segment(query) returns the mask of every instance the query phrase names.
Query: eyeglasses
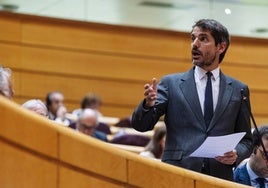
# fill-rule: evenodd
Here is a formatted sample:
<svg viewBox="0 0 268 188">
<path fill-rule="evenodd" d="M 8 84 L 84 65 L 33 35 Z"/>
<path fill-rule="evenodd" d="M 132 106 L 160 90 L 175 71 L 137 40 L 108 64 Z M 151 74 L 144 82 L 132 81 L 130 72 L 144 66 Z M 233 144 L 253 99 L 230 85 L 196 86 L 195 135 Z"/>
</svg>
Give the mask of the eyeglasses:
<svg viewBox="0 0 268 188">
<path fill-rule="evenodd" d="M 268 158 L 268 152 L 265 153 L 264 151 L 259 148 L 258 148 L 260 151 L 264 160 L 268 160 L 267 156 Z"/>
</svg>

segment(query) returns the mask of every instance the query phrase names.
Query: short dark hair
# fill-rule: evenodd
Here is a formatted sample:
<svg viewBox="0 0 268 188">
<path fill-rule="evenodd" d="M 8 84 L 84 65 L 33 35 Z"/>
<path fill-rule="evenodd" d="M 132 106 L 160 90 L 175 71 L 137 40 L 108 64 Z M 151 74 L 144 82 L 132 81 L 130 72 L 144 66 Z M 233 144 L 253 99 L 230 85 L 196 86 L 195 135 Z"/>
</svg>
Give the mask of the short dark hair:
<svg viewBox="0 0 268 188">
<path fill-rule="evenodd" d="M 81 104 L 81 108 L 83 109 L 87 108 L 91 108 L 95 105 L 97 104 L 101 105 L 102 103 L 102 101 L 99 95 L 95 93 L 89 93 L 82 99 Z"/>
<path fill-rule="evenodd" d="M 220 54 L 219 59 L 219 64 L 222 61 L 229 46 L 230 42 L 230 37 L 227 28 L 217 21 L 212 19 L 202 19 L 198 21 L 192 26 L 192 29 L 194 29 L 194 27 L 198 27 L 205 31 L 209 31 L 214 39 L 215 41 L 215 45 L 217 45 L 223 42 L 227 43 L 226 44 L 226 49 Z"/>
<path fill-rule="evenodd" d="M 263 136 L 267 135 L 267 140 L 268 138 L 268 126 L 266 125 L 265 125 L 258 127 L 258 129 L 259 135 L 256 130 L 256 128 L 253 132 L 253 146 L 256 147 L 261 146 L 261 140 L 263 137 Z"/>
<path fill-rule="evenodd" d="M 46 105 L 48 109 L 49 107 L 50 105 L 51 107 L 52 101 L 52 95 L 56 93 L 63 94 L 59 91 L 52 91 L 54 92 L 49 92 L 46 97 Z"/>
<path fill-rule="evenodd" d="M 160 142 L 166 134 L 166 128 L 163 124 L 163 126 L 157 127 L 155 131 L 154 130 L 154 134 L 149 143 L 146 145 L 145 150 L 146 151 L 151 151 L 154 155 L 156 158 L 160 158 L 163 152 L 163 149 L 165 149 L 161 147 Z"/>
</svg>

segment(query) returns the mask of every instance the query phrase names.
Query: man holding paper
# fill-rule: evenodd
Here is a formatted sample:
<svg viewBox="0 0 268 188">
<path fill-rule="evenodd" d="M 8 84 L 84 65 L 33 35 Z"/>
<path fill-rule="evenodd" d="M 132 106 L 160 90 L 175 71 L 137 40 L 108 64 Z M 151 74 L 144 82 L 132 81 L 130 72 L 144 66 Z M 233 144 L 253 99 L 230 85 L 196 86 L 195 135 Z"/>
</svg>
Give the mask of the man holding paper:
<svg viewBox="0 0 268 188">
<path fill-rule="evenodd" d="M 139 131 L 145 131 L 152 130 L 162 115 L 165 115 L 165 123 L 167 128 L 166 143 L 162 161 L 167 163 L 213 176 L 229 180 L 233 180 L 232 167 L 250 155 L 252 148 L 252 142 L 250 120 L 250 115 L 247 111 L 247 105 L 249 105 L 249 91 L 248 86 L 237 80 L 223 74 L 219 66 L 224 57 L 229 45 L 229 34 L 227 30 L 223 25 L 216 21 L 211 19 L 201 19 L 192 27 L 191 36 L 192 60 L 194 67 L 187 72 L 172 74 L 163 77 L 158 85 L 155 78 L 152 79 L 152 84 L 144 84 L 144 99 L 135 110 L 132 117 L 132 124 L 135 129 Z M 218 156 L 213 158 L 201 157 L 193 157 L 189 156 L 210 136 L 222 136 L 245 131 L 245 135 L 232 150 L 225 152 L 222 156 Z M 241 90 L 243 90 L 243 96 L 241 96 Z"/>
</svg>

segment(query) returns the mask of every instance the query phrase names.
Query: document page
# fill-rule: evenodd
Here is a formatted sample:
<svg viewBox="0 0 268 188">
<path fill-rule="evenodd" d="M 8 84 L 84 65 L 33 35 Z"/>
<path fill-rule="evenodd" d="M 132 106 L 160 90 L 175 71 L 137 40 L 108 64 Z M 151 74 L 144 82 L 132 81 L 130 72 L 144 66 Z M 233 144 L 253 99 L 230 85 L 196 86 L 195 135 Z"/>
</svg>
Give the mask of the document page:
<svg viewBox="0 0 268 188">
<path fill-rule="evenodd" d="M 233 150 L 246 133 L 244 132 L 240 132 L 242 133 L 236 133 L 223 136 L 207 137 L 207 138 L 199 148 L 190 155 L 192 157 L 199 157 L 210 158 L 214 158 L 218 156 L 223 156 L 224 154 L 225 153 Z"/>
</svg>

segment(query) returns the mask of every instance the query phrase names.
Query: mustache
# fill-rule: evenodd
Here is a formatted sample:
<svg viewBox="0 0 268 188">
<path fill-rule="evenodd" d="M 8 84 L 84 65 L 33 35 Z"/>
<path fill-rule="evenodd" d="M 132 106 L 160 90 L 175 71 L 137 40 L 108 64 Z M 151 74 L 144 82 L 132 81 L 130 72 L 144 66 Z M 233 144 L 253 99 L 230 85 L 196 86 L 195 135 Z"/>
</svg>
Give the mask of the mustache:
<svg viewBox="0 0 268 188">
<path fill-rule="evenodd" d="M 192 55 L 202 55 L 202 52 L 197 49 L 192 49 L 191 51 Z"/>
</svg>

